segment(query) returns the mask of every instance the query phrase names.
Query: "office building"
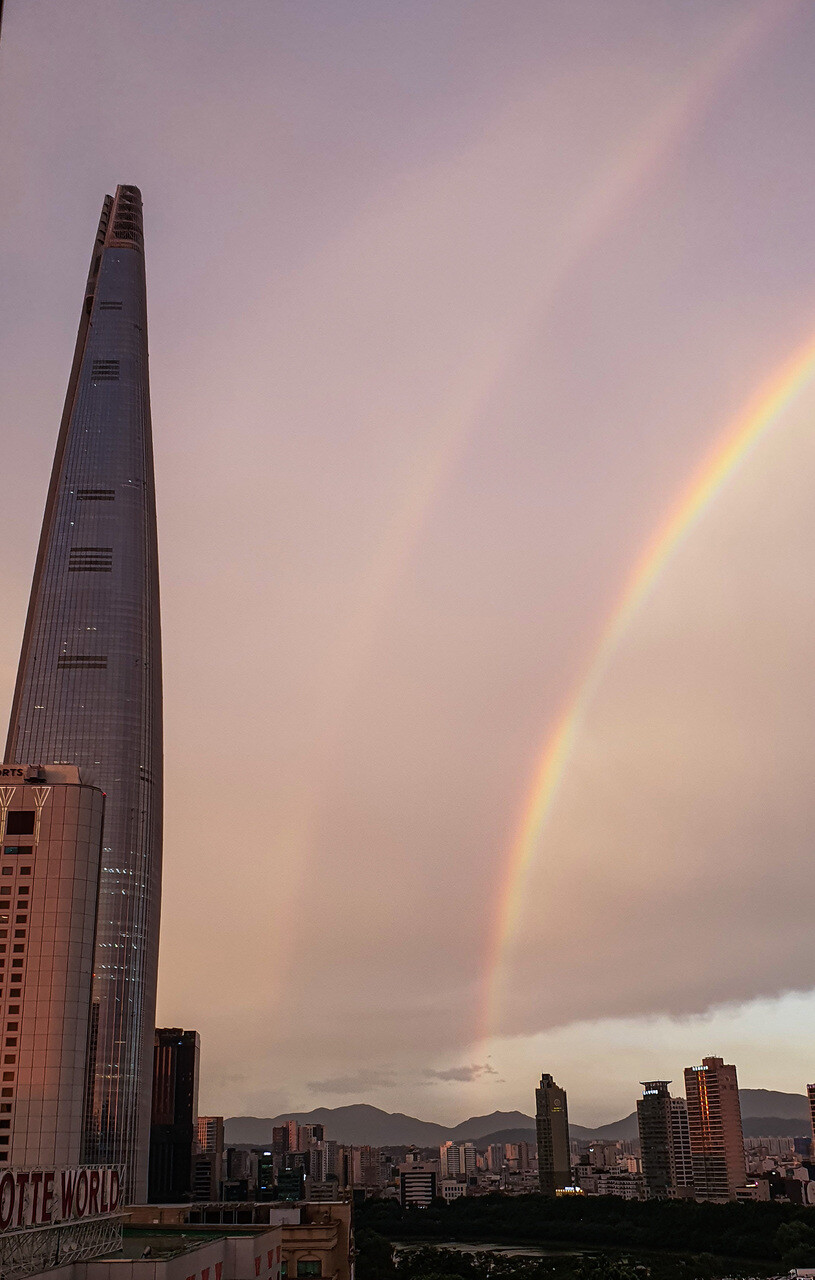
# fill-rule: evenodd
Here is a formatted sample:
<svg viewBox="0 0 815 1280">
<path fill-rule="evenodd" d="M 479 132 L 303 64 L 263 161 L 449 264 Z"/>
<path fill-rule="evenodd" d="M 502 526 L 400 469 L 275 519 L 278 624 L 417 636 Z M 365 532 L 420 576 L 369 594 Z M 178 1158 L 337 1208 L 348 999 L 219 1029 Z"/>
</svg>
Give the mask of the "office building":
<svg viewBox="0 0 815 1280">
<path fill-rule="evenodd" d="M 811 1152 L 815 1156 L 815 1084 L 807 1084 L 807 1094 L 809 1106 L 810 1118 L 810 1123 L 812 1134 L 812 1139 Z"/>
<path fill-rule="evenodd" d="M 688 1117 L 694 1193 L 697 1200 L 721 1202 L 736 1199 L 736 1190 L 744 1184 L 746 1174 L 741 1116 L 736 1068 L 717 1057 L 703 1058 L 702 1066 L 686 1068 L 684 1072 Z"/>
<path fill-rule="evenodd" d="M 152 1105 L 149 1162 L 149 1199 L 151 1203 L 175 1203 L 189 1200 L 192 1195 L 197 1142 L 197 1124 L 200 1042 L 199 1033 L 178 1028 L 160 1028 L 155 1030 L 154 1043 Z"/>
<path fill-rule="evenodd" d="M 541 1078 L 540 1086 L 536 1089 L 536 1123 L 539 1181 L 541 1191 L 544 1195 L 553 1196 L 572 1183 L 567 1103 L 566 1092 L 556 1084 L 550 1074 L 544 1073 Z"/>
<path fill-rule="evenodd" d="M 289 1129 L 287 1124 L 280 1126 L 274 1126 L 272 1130 L 272 1140 L 271 1149 L 273 1154 L 278 1155 L 282 1155 L 289 1151 Z"/>
<path fill-rule="evenodd" d="M 0 769 L 0 1016 L 5 1035 L 0 1084 L 0 1166 L 49 1167 L 76 1165 L 81 1159 L 87 1083 L 87 1052 L 94 1033 L 91 998 L 104 806 L 104 796 L 98 788 L 83 784 L 76 766 L 5 764 Z"/>
<path fill-rule="evenodd" d="M 461 1182 L 453 1180 L 442 1180 L 437 1182 L 437 1193 L 447 1204 L 466 1195 L 467 1191 L 466 1185 Z"/>
<path fill-rule="evenodd" d="M 273 1152 L 268 1149 L 259 1154 L 257 1165 L 257 1199 L 262 1202 L 274 1201 L 276 1194 L 276 1180 L 277 1174 Z"/>
<path fill-rule="evenodd" d="M 637 1103 L 637 1115 L 642 1156 L 643 1178 L 647 1196 L 651 1199 L 675 1198 L 686 1193 L 692 1182 L 689 1132 L 685 1099 L 671 1097 L 669 1090 L 670 1081 L 643 1081 L 643 1096 Z"/>
<path fill-rule="evenodd" d="M 83 782 L 106 793 L 93 994 L 94 1045 L 84 1153 L 87 1162 L 124 1165 L 127 1200 L 144 1199 L 147 1189 L 160 897 L 162 817 L 162 707 L 157 544 L 148 375 L 146 299 L 141 197 L 135 186 L 121 186 L 104 203 L 93 252 L 48 494 L 11 713 L 6 760 L 78 766 Z"/>
<path fill-rule="evenodd" d="M 400 1202 L 403 1209 L 412 1207 L 421 1209 L 429 1207 L 436 1195 L 437 1175 L 433 1169 L 424 1168 L 421 1163 L 410 1166 L 403 1166 L 400 1171 Z"/>
<path fill-rule="evenodd" d="M 223 1117 L 201 1116 L 197 1120 L 197 1149 L 194 1180 L 196 1200 L 218 1200 L 223 1179 L 224 1125 Z"/>
</svg>

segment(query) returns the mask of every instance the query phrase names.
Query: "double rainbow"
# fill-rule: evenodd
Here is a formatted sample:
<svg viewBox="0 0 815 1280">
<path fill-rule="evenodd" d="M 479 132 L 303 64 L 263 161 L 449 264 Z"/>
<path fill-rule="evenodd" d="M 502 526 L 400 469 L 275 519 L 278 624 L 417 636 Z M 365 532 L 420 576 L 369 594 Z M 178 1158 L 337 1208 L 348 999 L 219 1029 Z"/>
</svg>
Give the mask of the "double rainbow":
<svg viewBox="0 0 815 1280">
<path fill-rule="evenodd" d="M 588 710 L 626 632 L 658 579 L 718 493 L 815 376 L 815 337 L 811 338 L 768 382 L 728 427 L 643 551 L 627 579 L 619 601 L 604 626 L 590 662 L 546 740 L 536 767 L 515 839 L 510 847 L 501 881 L 503 886 L 491 927 L 487 951 L 481 1037 L 497 1033 L 499 1008 L 505 974 L 507 948 L 519 919 L 527 875 L 537 855 L 565 773 Z"/>
</svg>

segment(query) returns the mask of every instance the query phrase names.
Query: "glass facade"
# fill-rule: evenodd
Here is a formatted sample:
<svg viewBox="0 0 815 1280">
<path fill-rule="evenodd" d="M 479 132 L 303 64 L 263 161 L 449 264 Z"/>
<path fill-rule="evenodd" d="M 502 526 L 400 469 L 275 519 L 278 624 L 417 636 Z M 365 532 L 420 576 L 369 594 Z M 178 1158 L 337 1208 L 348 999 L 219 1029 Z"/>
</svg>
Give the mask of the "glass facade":
<svg viewBox="0 0 815 1280">
<path fill-rule="evenodd" d="M 13 704 L 6 758 L 80 766 L 83 780 L 107 793 L 93 986 L 95 1040 L 90 1065 L 84 1158 L 89 1162 L 124 1164 L 130 1201 L 146 1197 L 160 897 L 162 818 L 162 721 L 157 543 L 148 374 L 146 295 L 140 194 L 135 187 L 121 186 L 105 202 L 96 239 L 48 497 Z"/>
</svg>

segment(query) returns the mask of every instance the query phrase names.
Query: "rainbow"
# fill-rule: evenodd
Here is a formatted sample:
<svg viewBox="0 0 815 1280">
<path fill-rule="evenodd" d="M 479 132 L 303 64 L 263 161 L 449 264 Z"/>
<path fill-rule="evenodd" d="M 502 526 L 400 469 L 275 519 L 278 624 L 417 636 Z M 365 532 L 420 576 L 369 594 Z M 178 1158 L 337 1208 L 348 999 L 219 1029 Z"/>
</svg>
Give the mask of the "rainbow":
<svg viewBox="0 0 815 1280">
<path fill-rule="evenodd" d="M 773 375 L 728 427 L 681 494 L 672 510 L 650 539 L 627 578 L 620 598 L 602 630 L 591 660 L 545 742 L 535 770 L 517 833 L 508 853 L 488 942 L 480 1039 L 495 1034 L 506 966 L 506 952 L 519 918 L 528 873 L 536 857 L 562 781 L 589 708 L 630 625 L 662 573 L 727 482 L 815 376 L 815 335 Z"/>
</svg>

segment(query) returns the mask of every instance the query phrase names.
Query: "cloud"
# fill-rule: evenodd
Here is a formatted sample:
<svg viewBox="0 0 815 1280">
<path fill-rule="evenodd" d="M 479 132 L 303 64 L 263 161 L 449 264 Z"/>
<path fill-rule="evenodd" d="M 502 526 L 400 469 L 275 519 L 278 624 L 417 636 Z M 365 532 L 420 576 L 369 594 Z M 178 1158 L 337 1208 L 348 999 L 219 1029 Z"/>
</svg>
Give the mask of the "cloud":
<svg viewBox="0 0 815 1280">
<path fill-rule="evenodd" d="M 311 1081 L 307 1083 L 307 1088 L 310 1092 L 343 1095 L 357 1095 L 365 1093 L 370 1090 L 395 1087 L 397 1078 L 389 1072 L 376 1070 L 361 1070 L 348 1075 L 330 1078 L 326 1080 Z"/>
<path fill-rule="evenodd" d="M 473 1082 L 484 1076 L 498 1076 L 496 1069 L 489 1064 L 480 1064 L 464 1065 L 441 1070 L 425 1069 L 424 1075 L 431 1079 L 448 1082 Z"/>
</svg>

